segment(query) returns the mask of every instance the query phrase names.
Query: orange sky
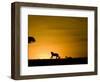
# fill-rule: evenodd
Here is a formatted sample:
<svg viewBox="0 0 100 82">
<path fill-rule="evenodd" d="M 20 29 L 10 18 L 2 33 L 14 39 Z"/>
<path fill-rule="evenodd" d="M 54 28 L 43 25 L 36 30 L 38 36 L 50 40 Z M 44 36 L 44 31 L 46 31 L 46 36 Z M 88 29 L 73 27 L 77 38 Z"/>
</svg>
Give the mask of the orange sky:
<svg viewBox="0 0 100 82">
<path fill-rule="evenodd" d="M 34 37 L 36 41 L 33 43 L 28 44 L 28 58 L 31 59 L 50 59 L 51 55 L 50 52 L 54 52 L 59 54 L 61 58 L 65 58 L 65 56 L 78 57 L 87 57 L 87 18 L 79 17 L 68 17 L 52 16 L 45 16 L 33 15 L 29 15 L 28 18 L 28 36 L 30 36 Z"/>
</svg>

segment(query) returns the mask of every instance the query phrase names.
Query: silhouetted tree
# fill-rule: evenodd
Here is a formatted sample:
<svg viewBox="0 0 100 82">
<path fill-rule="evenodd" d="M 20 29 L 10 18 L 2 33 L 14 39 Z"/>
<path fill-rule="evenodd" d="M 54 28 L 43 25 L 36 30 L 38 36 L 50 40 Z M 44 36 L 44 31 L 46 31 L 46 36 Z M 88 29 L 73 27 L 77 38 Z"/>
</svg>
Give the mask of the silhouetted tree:
<svg viewBox="0 0 100 82">
<path fill-rule="evenodd" d="M 34 37 L 28 36 L 28 43 L 31 43 L 36 41 Z"/>
</svg>

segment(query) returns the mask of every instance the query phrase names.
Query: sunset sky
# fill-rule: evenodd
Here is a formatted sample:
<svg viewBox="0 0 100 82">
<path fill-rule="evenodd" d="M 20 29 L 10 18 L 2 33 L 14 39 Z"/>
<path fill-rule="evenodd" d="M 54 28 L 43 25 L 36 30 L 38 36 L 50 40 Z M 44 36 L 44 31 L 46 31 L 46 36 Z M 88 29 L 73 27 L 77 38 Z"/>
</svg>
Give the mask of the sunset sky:
<svg viewBox="0 0 100 82">
<path fill-rule="evenodd" d="M 50 51 L 51 52 L 53 52 L 58 53 L 61 58 L 65 58 L 65 56 L 70 57 L 87 57 L 87 30 L 88 32 L 87 27 L 87 23 L 88 19 L 83 17 L 69 17 L 53 16 L 46 16 L 32 15 L 28 15 L 28 36 L 30 36 L 34 37 L 36 41 L 33 43 L 29 43 L 28 46 L 28 59 L 50 59 L 51 55 Z"/>
</svg>

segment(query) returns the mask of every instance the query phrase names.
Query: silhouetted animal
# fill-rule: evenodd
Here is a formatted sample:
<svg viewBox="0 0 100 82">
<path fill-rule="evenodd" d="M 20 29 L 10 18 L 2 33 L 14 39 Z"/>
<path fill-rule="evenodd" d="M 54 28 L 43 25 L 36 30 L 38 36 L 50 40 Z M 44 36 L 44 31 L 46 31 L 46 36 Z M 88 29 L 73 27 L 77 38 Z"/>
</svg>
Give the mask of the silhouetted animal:
<svg viewBox="0 0 100 82">
<path fill-rule="evenodd" d="M 60 57 L 58 53 L 51 52 L 51 59 L 54 57 L 56 57 L 56 59 L 60 59 Z"/>
<path fill-rule="evenodd" d="M 28 39 L 28 43 L 30 43 L 35 42 L 35 38 L 29 36 Z"/>
</svg>

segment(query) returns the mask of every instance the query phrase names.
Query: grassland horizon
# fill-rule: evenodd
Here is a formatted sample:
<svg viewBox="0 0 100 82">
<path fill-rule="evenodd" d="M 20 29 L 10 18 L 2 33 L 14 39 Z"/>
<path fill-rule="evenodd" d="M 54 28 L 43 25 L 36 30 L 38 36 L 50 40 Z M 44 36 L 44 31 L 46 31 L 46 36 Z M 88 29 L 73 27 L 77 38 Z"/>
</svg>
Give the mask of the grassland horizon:
<svg viewBox="0 0 100 82">
<path fill-rule="evenodd" d="M 29 67 L 36 66 L 45 66 L 58 65 L 70 65 L 83 64 L 88 64 L 88 58 L 87 57 L 83 57 L 77 58 L 67 57 L 69 58 L 56 59 L 29 59 L 28 61 L 28 65 Z"/>
</svg>

